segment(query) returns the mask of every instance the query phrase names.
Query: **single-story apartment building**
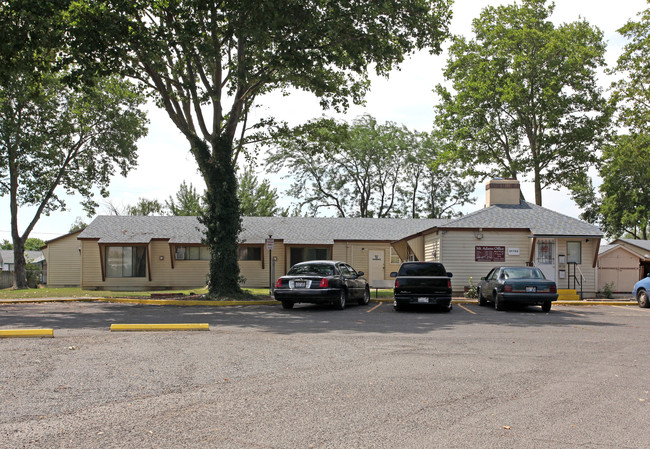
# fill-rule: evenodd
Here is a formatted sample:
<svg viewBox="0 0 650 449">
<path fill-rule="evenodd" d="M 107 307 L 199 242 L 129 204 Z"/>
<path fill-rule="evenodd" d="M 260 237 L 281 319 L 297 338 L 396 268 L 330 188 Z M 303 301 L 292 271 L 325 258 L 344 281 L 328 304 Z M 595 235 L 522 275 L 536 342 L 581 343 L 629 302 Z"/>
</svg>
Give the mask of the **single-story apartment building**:
<svg viewBox="0 0 650 449">
<path fill-rule="evenodd" d="M 49 248 L 48 257 L 73 260 L 77 251 L 80 256 L 80 286 L 85 289 L 121 289 L 136 290 L 192 288 L 205 286 L 209 267 L 209 250 L 202 243 L 202 227 L 196 217 L 168 216 L 98 216 L 76 237 L 69 235 L 54 242 L 59 248 Z M 398 269 L 401 262 L 390 242 L 439 224 L 445 220 L 427 219 L 381 219 L 290 217 L 244 217 L 239 249 L 240 274 L 245 278 L 244 287 L 267 287 L 297 262 L 314 259 L 332 259 L 345 261 L 364 273 L 372 285 L 375 281 L 389 279 L 390 272 Z M 57 274 L 50 278 L 51 285 L 62 283 Z M 272 258 L 276 275 L 271 276 L 269 262 Z M 272 250 L 267 245 L 267 239 L 273 239 Z M 65 251 L 67 256 L 56 256 L 57 251 Z M 70 265 L 70 272 L 77 270 L 76 265 Z"/>
<path fill-rule="evenodd" d="M 267 287 L 297 262 L 313 259 L 341 260 L 364 272 L 371 285 L 383 284 L 404 260 L 441 261 L 453 275 L 452 286 L 456 293 L 462 292 L 472 277 L 475 283 L 495 265 L 538 265 L 549 278 L 555 280 L 560 288 L 574 288 L 590 295 L 597 291 L 597 255 L 602 233 L 597 227 L 522 200 L 517 180 L 491 180 L 486 187 L 486 207 L 458 219 L 408 219 L 277 217 L 244 217 L 239 249 L 239 261 L 245 287 Z M 202 243 L 202 228 L 196 217 L 146 216 L 99 216 L 77 235 L 69 235 L 48 243 L 55 243 L 45 254 L 54 261 L 56 251 L 67 251 L 69 260 L 79 257 L 80 265 L 70 264 L 70 272 L 78 271 L 81 286 L 86 289 L 142 289 L 193 288 L 205 285 L 208 271 L 209 251 Z M 60 282 L 53 271 L 50 276 L 51 285 Z M 270 260 L 274 261 L 274 276 L 270 270 Z"/>
<path fill-rule="evenodd" d="M 625 239 L 621 238 L 602 246 L 598 254 L 599 286 L 600 290 L 604 289 L 605 285 L 613 285 L 612 291 L 619 293 L 631 293 L 634 283 L 650 274 L 650 240 Z"/>
</svg>

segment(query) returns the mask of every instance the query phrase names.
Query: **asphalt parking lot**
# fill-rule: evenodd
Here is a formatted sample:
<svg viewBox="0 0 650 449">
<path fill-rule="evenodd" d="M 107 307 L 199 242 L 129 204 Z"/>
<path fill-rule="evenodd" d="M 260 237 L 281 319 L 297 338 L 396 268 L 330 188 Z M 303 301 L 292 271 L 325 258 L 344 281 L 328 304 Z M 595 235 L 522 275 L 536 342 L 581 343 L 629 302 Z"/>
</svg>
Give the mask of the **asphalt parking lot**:
<svg viewBox="0 0 650 449">
<path fill-rule="evenodd" d="M 343 311 L 305 304 L 287 311 L 278 306 L 188 307 L 98 303 L 1 304 L 0 328 L 53 327 L 55 338 L 0 338 L 0 408 L 0 446 L 4 448 L 33 447 L 100 448 L 114 447 L 315 448 L 488 448 L 650 448 L 650 397 L 648 344 L 650 310 L 631 306 L 556 306 L 546 315 L 538 306 L 499 312 L 473 304 L 455 304 L 451 314 L 418 310 L 395 313 L 389 303 L 372 303 L 366 307 L 352 306 Z M 109 332 L 112 323 L 209 323 L 210 331 L 180 332 Z"/>
</svg>

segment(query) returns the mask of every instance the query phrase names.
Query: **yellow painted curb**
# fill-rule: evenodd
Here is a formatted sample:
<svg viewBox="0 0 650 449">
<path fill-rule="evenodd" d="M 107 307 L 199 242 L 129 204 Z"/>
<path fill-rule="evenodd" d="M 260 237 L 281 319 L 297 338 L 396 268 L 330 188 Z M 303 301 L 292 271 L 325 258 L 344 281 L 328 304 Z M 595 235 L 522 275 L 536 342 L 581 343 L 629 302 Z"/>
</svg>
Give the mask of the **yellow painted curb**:
<svg viewBox="0 0 650 449">
<path fill-rule="evenodd" d="M 53 333 L 53 329 L 15 329 L 11 330 L 0 330 L 0 338 L 17 338 L 40 337 L 54 337 Z"/>
<path fill-rule="evenodd" d="M 179 324 L 113 324 L 109 327 L 111 331 L 161 331 L 184 330 L 209 330 L 209 323 L 181 323 Z"/>
<path fill-rule="evenodd" d="M 99 298 L 91 300 L 82 300 L 92 302 L 101 301 L 117 303 L 145 304 L 152 305 L 166 305 L 189 306 L 211 306 L 216 307 L 240 305 L 272 305 L 279 304 L 279 301 L 271 300 L 249 301 L 217 301 L 195 300 L 167 300 L 145 299 L 112 298 L 111 298 Z"/>
</svg>

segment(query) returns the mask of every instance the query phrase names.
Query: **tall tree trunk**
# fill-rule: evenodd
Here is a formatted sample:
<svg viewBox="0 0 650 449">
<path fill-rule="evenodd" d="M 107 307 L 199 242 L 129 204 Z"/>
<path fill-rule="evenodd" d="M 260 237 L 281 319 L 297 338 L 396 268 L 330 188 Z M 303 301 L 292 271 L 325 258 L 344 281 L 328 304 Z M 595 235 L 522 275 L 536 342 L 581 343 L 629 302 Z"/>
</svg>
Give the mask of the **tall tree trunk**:
<svg viewBox="0 0 650 449">
<path fill-rule="evenodd" d="M 16 148 L 10 145 L 8 149 L 8 154 L 10 186 L 10 202 L 11 224 L 12 242 L 14 246 L 14 256 L 13 289 L 24 289 L 28 288 L 26 277 L 26 263 L 24 255 L 24 245 L 25 241 L 19 233 L 18 228 L 18 166 Z"/>
<path fill-rule="evenodd" d="M 535 172 L 534 186 L 535 194 L 535 204 L 538 206 L 542 206 L 542 190 L 539 171 L 536 167 Z"/>
<path fill-rule="evenodd" d="M 19 236 L 13 236 L 13 243 L 14 247 L 13 250 L 14 254 L 13 289 L 25 289 L 29 287 L 26 279 L 26 262 L 24 254 L 24 240 Z"/>
<path fill-rule="evenodd" d="M 232 143 L 226 138 L 222 138 L 216 142 L 211 160 L 207 163 L 202 165 L 201 169 L 207 186 L 206 199 L 206 210 L 199 220 L 206 228 L 204 243 L 209 247 L 211 255 L 208 284 L 210 296 L 221 297 L 241 294 L 239 265 L 237 259 L 239 235 L 241 230 L 240 204 L 237 194 L 237 182 L 232 160 Z M 204 141 L 199 144 L 208 146 Z"/>
</svg>

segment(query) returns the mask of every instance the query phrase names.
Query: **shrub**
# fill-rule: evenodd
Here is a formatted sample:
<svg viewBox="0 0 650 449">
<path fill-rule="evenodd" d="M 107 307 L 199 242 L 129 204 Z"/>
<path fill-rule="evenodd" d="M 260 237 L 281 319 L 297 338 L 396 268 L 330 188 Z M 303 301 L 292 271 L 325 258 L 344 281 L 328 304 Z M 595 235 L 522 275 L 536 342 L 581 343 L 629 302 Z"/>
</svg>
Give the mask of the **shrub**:
<svg viewBox="0 0 650 449">
<path fill-rule="evenodd" d="M 477 292 L 476 286 L 473 283 L 472 277 L 470 277 L 469 280 L 469 286 L 466 292 L 464 292 L 464 296 L 469 299 L 475 299 L 478 297 Z"/>
<path fill-rule="evenodd" d="M 607 283 L 603 288 L 603 293 L 605 297 L 605 298 L 610 299 L 612 298 L 615 286 L 614 282 L 612 281 L 611 283 Z"/>
</svg>

